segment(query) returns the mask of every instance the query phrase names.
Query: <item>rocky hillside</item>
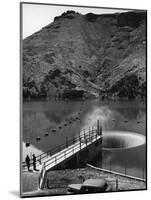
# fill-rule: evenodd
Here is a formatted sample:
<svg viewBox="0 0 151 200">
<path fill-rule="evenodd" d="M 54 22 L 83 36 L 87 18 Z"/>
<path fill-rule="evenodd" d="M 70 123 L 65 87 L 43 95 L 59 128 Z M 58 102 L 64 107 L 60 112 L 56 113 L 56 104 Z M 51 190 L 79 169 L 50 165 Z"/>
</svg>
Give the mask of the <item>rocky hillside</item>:
<svg viewBox="0 0 151 200">
<path fill-rule="evenodd" d="M 23 40 L 23 94 L 24 98 L 77 98 L 88 98 L 92 96 L 98 96 L 110 98 L 145 98 L 146 94 L 146 11 L 97 15 L 92 13 L 82 15 L 73 11 L 68 11 L 60 16 L 55 17 L 53 22 L 44 27 L 39 31 Z"/>
</svg>

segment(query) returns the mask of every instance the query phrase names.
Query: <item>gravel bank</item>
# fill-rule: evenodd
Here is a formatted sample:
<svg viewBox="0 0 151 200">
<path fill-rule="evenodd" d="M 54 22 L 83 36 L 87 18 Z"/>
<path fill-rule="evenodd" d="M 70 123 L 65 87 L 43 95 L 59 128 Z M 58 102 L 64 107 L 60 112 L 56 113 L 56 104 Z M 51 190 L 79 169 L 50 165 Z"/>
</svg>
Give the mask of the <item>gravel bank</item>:
<svg viewBox="0 0 151 200">
<path fill-rule="evenodd" d="M 68 184 L 77 183 L 82 183 L 83 179 L 96 178 L 105 178 L 110 185 L 112 186 L 112 190 L 116 192 L 116 179 L 118 179 L 118 191 L 131 190 L 145 190 L 146 188 L 146 183 L 142 181 L 138 181 L 128 178 L 123 177 L 121 176 L 108 173 L 104 172 L 88 167 L 84 168 L 74 169 L 58 170 L 54 170 L 49 172 L 47 176 L 47 180 L 45 184 L 45 189 L 41 191 L 42 190 L 36 190 L 35 185 L 35 178 L 32 179 L 31 173 L 29 176 L 23 177 L 26 180 L 23 180 L 24 184 L 23 185 L 23 191 L 26 192 L 23 196 L 51 195 L 57 195 L 66 194 L 67 192 L 67 188 Z M 31 185 L 32 186 L 34 187 L 32 189 Z M 30 179 L 29 181 L 27 180 Z"/>
</svg>

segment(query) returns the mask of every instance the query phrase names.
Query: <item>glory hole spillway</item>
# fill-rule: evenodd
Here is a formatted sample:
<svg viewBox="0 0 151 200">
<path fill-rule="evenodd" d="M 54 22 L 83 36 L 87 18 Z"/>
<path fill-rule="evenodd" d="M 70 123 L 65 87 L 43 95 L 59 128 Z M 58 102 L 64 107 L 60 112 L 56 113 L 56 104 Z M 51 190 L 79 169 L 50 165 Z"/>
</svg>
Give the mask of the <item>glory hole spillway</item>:
<svg viewBox="0 0 151 200">
<path fill-rule="evenodd" d="M 145 136 L 134 132 L 122 131 L 104 131 L 103 133 L 102 148 L 108 150 L 106 149 L 111 150 L 124 149 L 137 147 L 142 145 L 145 144 Z"/>
<path fill-rule="evenodd" d="M 146 166 L 146 106 L 145 102 L 132 101 L 130 102 L 108 102 L 110 101 L 101 102 L 94 100 L 89 100 L 84 102 L 79 101 L 65 102 L 24 102 L 23 111 L 23 161 L 27 154 L 32 155 L 33 152 L 36 155 L 45 152 L 54 147 L 65 142 L 67 137 L 70 138 L 77 135 L 81 129 L 92 127 L 96 122 L 99 119 L 102 125 L 103 133 L 103 144 L 102 153 L 95 158 L 90 164 L 99 167 L 110 169 L 110 164 L 113 171 L 124 172 L 125 166 L 127 167 L 127 174 L 142 177 L 142 171 Z M 35 139 L 39 137 L 39 142 Z M 30 143 L 30 145 L 25 145 L 26 143 Z M 54 132 L 51 130 L 57 130 Z M 75 120 L 76 118 L 80 119 Z"/>
</svg>

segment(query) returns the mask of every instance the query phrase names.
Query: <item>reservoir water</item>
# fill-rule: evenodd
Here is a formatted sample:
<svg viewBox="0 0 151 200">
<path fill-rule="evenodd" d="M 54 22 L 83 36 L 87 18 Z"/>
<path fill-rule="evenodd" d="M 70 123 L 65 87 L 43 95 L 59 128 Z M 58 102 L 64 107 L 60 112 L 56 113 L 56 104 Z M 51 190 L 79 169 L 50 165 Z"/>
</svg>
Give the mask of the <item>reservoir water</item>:
<svg viewBox="0 0 151 200">
<path fill-rule="evenodd" d="M 23 162 L 27 154 L 31 157 L 34 152 L 36 156 L 47 151 L 60 144 L 65 143 L 67 136 L 69 140 L 74 135 L 78 135 L 80 130 L 89 128 L 96 125 L 96 121 L 99 119 L 102 125 L 103 131 L 103 143 L 104 147 L 102 151 L 102 155 L 97 156 L 91 164 L 98 167 L 101 167 L 115 171 L 129 174 L 130 175 L 145 178 L 146 174 L 146 106 L 146 102 L 134 101 L 121 101 L 115 102 L 109 101 L 87 100 L 89 101 L 70 101 L 66 102 L 62 101 L 23 102 Z"/>
</svg>

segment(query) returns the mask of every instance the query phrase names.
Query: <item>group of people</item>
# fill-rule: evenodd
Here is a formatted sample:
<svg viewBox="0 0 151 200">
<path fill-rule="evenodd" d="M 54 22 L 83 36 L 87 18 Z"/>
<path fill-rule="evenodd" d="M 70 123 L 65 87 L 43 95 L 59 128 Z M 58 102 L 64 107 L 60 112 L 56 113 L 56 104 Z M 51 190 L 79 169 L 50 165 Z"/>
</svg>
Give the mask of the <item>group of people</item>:
<svg viewBox="0 0 151 200">
<path fill-rule="evenodd" d="M 31 161 L 30 157 L 27 155 L 25 160 L 27 167 L 28 171 L 32 171 L 30 169 Z M 36 169 L 36 157 L 34 153 L 32 156 L 32 160 L 33 168 L 35 171 L 39 171 Z"/>
</svg>

